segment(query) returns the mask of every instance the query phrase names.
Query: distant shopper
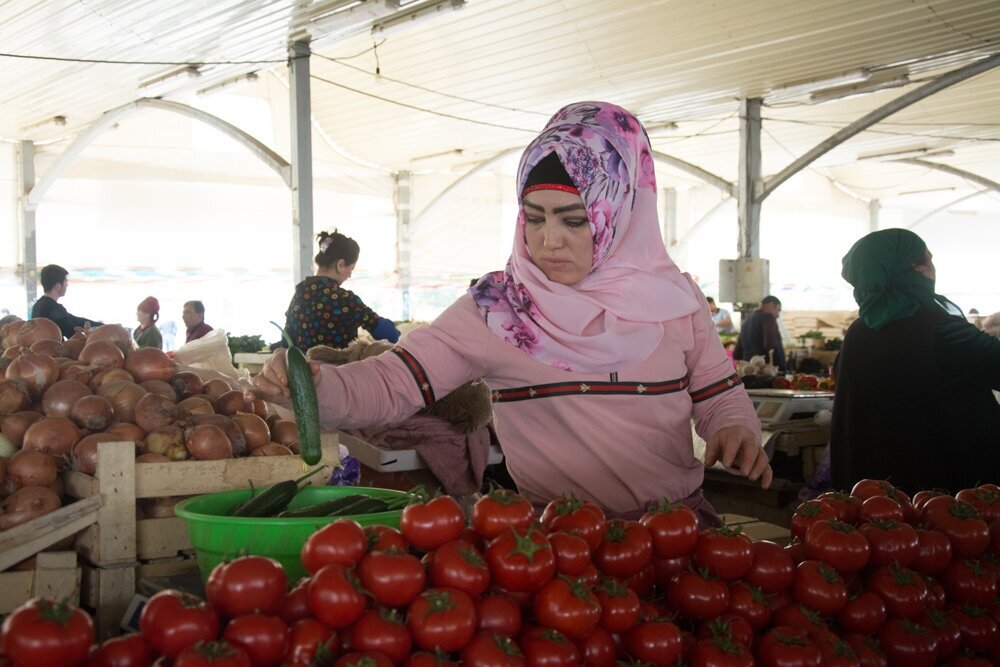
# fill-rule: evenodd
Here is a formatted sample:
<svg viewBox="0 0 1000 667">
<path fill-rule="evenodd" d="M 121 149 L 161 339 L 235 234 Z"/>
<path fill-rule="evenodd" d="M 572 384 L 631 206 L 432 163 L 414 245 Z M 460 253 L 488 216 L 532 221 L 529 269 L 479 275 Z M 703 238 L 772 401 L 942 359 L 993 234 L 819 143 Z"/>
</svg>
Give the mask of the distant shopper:
<svg viewBox="0 0 1000 667">
<path fill-rule="evenodd" d="M 185 302 L 183 307 L 182 318 L 187 328 L 186 339 L 186 343 L 202 338 L 214 329 L 204 321 L 205 308 L 202 302 L 197 300 Z"/>
<path fill-rule="evenodd" d="M 161 333 L 155 324 L 159 317 L 159 303 L 155 297 L 149 296 L 137 306 L 136 316 L 139 326 L 133 331 L 133 337 L 138 347 L 142 348 L 150 347 L 162 350 L 163 342 Z"/>
<path fill-rule="evenodd" d="M 31 318 L 46 318 L 56 323 L 65 338 L 71 337 L 75 332 L 76 327 L 95 326 L 101 326 L 102 322 L 75 316 L 70 313 L 57 301 L 66 294 L 68 286 L 68 271 L 60 266 L 52 264 L 42 268 L 40 275 L 44 295 L 38 299 L 32 307 Z"/>
<path fill-rule="evenodd" d="M 742 325 L 734 354 L 736 359 L 748 361 L 753 357 L 759 355 L 769 359 L 769 354 L 773 349 L 774 355 L 774 364 L 783 372 L 786 367 L 786 360 L 778 321 L 781 311 L 781 302 L 776 296 L 768 295 L 763 298 L 759 307 L 747 319 Z"/>
<path fill-rule="evenodd" d="M 732 319 L 729 311 L 717 306 L 715 300 L 711 297 L 706 297 L 714 324 L 718 333 L 735 333 Z"/>
</svg>

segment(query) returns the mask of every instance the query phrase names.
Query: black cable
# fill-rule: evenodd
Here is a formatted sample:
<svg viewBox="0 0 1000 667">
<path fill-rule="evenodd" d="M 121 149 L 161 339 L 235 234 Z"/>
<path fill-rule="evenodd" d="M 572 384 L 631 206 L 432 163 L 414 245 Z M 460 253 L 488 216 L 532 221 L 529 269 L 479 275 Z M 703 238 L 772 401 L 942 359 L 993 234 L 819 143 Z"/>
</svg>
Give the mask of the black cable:
<svg viewBox="0 0 1000 667">
<path fill-rule="evenodd" d="M 161 65 L 184 66 L 231 65 L 277 64 L 284 63 L 295 59 L 308 58 L 308 55 L 290 57 L 277 60 L 220 61 L 132 61 L 95 59 L 17 54 L 0 52 L 0 57 L 20 59 L 65 62 L 100 64 L 127 65 Z"/>
</svg>

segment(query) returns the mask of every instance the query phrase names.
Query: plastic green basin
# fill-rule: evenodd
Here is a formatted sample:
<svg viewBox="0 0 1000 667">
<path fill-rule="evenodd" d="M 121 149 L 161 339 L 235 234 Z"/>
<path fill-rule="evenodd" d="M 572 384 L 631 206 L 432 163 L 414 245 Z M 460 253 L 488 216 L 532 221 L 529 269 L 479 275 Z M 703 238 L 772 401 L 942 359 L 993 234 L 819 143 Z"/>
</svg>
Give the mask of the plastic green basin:
<svg viewBox="0 0 1000 667">
<path fill-rule="evenodd" d="M 309 536 L 319 528 L 340 518 L 350 518 L 363 525 L 379 524 L 399 528 L 401 510 L 345 517 L 279 518 L 232 517 L 228 515 L 235 507 L 250 497 L 249 488 L 202 495 L 182 501 L 175 506 L 175 514 L 185 520 L 191 542 L 194 547 L 201 576 L 204 581 L 215 566 L 224 560 L 245 554 L 267 556 L 279 561 L 284 567 L 290 584 L 306 574 L 300 560 L 301 548 Z M 405 496 L 405 492 L 389 489 L 362 487 L 306 486 L 293 499 L 288 508 L 294 508 L 326 501 L 353 494 L 363 494 L 384 499 Z"/>
</svg>

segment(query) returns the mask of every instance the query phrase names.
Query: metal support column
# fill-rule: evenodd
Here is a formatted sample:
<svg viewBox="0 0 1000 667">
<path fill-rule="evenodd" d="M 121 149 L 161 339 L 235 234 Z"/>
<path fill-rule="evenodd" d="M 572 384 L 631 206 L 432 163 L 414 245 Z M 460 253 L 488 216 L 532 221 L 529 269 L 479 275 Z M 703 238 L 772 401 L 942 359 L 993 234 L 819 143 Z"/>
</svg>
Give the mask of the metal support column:
<svg viewBox="0 0 1000 667">
<path fill-rule="evenodd" d="M 761 99 L 754 98 L 740 100 L 740 139 L 737 192 L 737 210 L 739 231 L 738 254 L 740 258 L 756 258 L 760 257 L 759 238 L 761 193 L 762 188 L 761 169 Z"/>
<path fill-rule="evenodd" d="M 872 199 L 869 203 L 869 233 L 879 230 L 879 218 L 881 206 L 879 199 Z"/>
<path fill-rule="evenodd" d="M 313 198 L 311 130 L 310 57 L 309 43 L 295 42 L 289 46 L 289 64 L 291 139 L 291 175 L 293 270 L 295 283 L 300 282 L 312 273 L 313 239 Z"/>
<path fill-rule="evenodd" d="M 399 277 L 402 300 L 402 319 L 406 321 L 411 320 L 410 287 L 411 276 L 410 269 L 411 215 L 411 173 L 407 170 L 399 171 L 396 177 L 397 242 L 397 270 Z"/>
<path fill-rule="evenodd" d="M 664 243 L 669 252 L 677 241 L 677 192 L 676 188 L 670 187 L 663 188 L 664 194 L 664 206 L 662 228 L 662 232 Z"/>
<path fill-rule="evenodd" d="M 26 298 L 26 316 L 30 315 L 32 307 L 37 298 L 36 218 L 35 207 L 28 205 L 28 196 L 35 185 L 34 145 L 32 141 L 20 141 L 18 148 L 19 184 L 18 208 L 22 246 L 22 277 L 24 282 Z"/>
</svg>

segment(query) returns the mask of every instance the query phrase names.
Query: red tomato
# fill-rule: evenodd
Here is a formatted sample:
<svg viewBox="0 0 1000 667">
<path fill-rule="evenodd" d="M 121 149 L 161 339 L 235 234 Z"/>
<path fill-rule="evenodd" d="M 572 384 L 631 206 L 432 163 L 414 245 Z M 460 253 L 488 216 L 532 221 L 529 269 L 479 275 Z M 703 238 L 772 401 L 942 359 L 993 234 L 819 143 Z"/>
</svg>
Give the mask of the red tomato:
<svg viewBox="0 0 1000 667">
<path fill-rule="evenodd" d="M 485 560 L 480 552 L 463 540 L 457 540 L 445 544 L 430 552 L 424 558 L 429 584 L 434 587 L 451 587 L 464 591 L 472 597 L 477 597 L 487 590 L 490 582 L 490 574 Z"/>
<path fill-rule="evenodd" d="M 928 608 L 943 609 L 946 601 L 946 595 L 942 585 L 935 577 L 925 576 L 923 578 L 928 591 Z"/>
<path fill-rule="evenodd" d="M 1000 494 L 990 489 L 979 488 L 963 489 L 956 494 L 956 499 L 970 504 L 978 511 L 981 518 L 988 523 L 1000 519 Z"/>
<path fill-rule="evenodd" d="M 942 661 L 956 654 L 961 647 L 962 639 L 961 631 L 949 612 L 931 608 L 919 619 L 919 623 L 933 632 L 937 641 L 937 660 Z"/>
<path fill-rule="evenodd" d="M 672 577 L 677 573 L 688 569 L 690 561 L 689 556 L 685 555 L 680 557 L 668 559 L 662 559 L 654 558 L 653 562 L 655 582 L 661 591 L 666 590 Z"/>
<path fill-rule="evenodd" d="M 928 575 L 937 575 L 946 570 L 952 559 L 951 545 L 946 535 L 936 530 L 917 528 L 916 532 L 918 537 L 918 553 L 916 558 L 909 566 L 916 571 Z"/>
<path fill-rule="evenodd" d="M 561 531 L 579 535 L 586 541 L 592 551 L 596 550 L 604 536 L 605 515 L 602 509 L 590 501 L 583 500 L 571 495 L 550 501 L 544 509 L 541 518 L 541 522 L 548 532 L 554 532 Z"/>
<path fill-rule="evenodd" d="M 733 527 L 724 527 L 703 531 L 693 555 L 693 560 L 697 566 L 706 568 L 709 572 L 727 582 L 738 579 L 748 572 L 753 563 L 753 554 L 752 543 L 739 526 Z"/>
<path fill-rule="evenodd" d="M 807 607 L 797 604 L 789 604 L 774 610 L 772 617 L 772 627 L 781 627 L 792 628 L 803 633 L 813 633 L 830 629 L 818 612 Z"/>
<path fill-rule="evenodd" d="M 524 656 L 517 644 L 510 636 L 493 632 L 478 632 L 472 639 L 461 651 L 461 664 L 465 667 L 519 667 L 525 665 Z"/>
<path fill-rule="evenodd" d="M 220 623 L 217 613 L 208 604 L 189 594 L 173 589 L 167 589 L 157 593 L 148 600 L 140 615 L 140 631 L 152 647 L 169 658 L 176 658 L 182 650 L 198 642 L 211 642 L 219 637 Z"/>
<path fill-rule="evenodd" d="M 988 607 L 992 605 L 997 593 L 997 580 L 992 574 L 987 572 L 980 561 L 975 559 L 965 559 L 952 562 L 940 577 L 940 581 L 946 593 L 948 600 L 960 604 L 969 603 L 983 607 Z"/>
<path fill-rule="evenodd" d="M 561 576 L 552 579 L 535 593 L 533 605 L 534 616 L 541 625 L 558 630 L 574 641 L 580 640 L 592 632 L 601 620 L 602 609 L 597 597 L 585 586 L 578 581 Z"/>
<path fill-rule="evenodd" d="M 689 570 L 680 572 L 673 577 L 667 590 L 667 597 L 669 605 L 683 615 L 693 620 L 707 620 L 715 617 L 727 610 L 729 603 L 729 590 L 724 582 L 704 573 Z"/>
<path fill-rule="evenodd" d="M 878 640 L 869 635 L 849 634 L 844 638 L 854 650 L 859 662 L 860 667 L 887 667 L 887 661 Z"/>
<path fill-rule="evenodd" d="M 861 479 L 852 489 L 850 495 L 863 501 L 874 496 L 888 496 L 896 490 L 892 484 L 885 480 Z"/>
<path fill-rule="evenodd" d="M 860 572 L 869 561 L 870 553 L 869 540 L 851 525 L 837 520 L 822 520 L 814 522 L 807 530 L 804 538 L 805 552 L 808 558 L 822 561 L 840 572 Z"/>
<path fill-rule="evenodd" d="M 357 574 L 361 584 L 375 599 L 380 604 L 391 607 L 400 607 L 408 605 L 424 588 L 427 576 L 422 563 L 416 556 L 392 549 L 387 551 L 372 551 L 364 556 L 358 566 Z"/>
<path fill-rule="evenodd" d="M 46 598 L 35 598 L 15 609 L 4 621 L 0 633 L 1 651 L 18 667 L 40 667 L 54 665 L 76 666 L 83 662 L 94 639 L 93 623 L 86 613 L 72 605 Z"/>
<path fill-rule="evenodd" d="M 837 619 L 840 626 L 846 633 L 870 634 L 875 633 L 886 619 L 887 615 L 886 605 L 880 596 L 870 591 L 861 591 L 849 597 L 848 602 L 838 614 Z"/>
<path fill-rule="evenodd" d="M 997 642 L 998 634 L 998 625 L 990 616 L 988 612 L 978 607 L 967 605 L 963 606 L 949 605 L 947 608 L 961 631 L 963 647 L 974 651 L 987 651 Z"/>
<path fill-rule="evenodd" d="M 746 619 L 736 613 L 728 612 L 711 621 L 702 623 L 698 628 L 697 639 L 724 639 L 740 645 L 748 649 L 752 646 L 755 635 L 754 630 Z"/>
<path fill-rule="evenodd" d="M 581 574 L 576 577 L 586 584 L 592 587 L 596 586 L 599 582 L 601 578 L 601 575 L 596 566 L 592 563 L 588 563 Z M 630 582 L 626 579 L 626 583 Z"/>
<path fill-rule="evenodd" d="M 486 558 L 493 581 L 501 587 L 512 591 L 533 592 L 541 588 L 555 573 L 555 556 L 547 537 L 539 530 L 530 527 L 525 533 L 510 528 L 502 533 L 489 544 L 486 553 Z"/>
<path fill-rule="evenodd" d="M 757 649 L 757 664 L 761 667 L 783 667 L 793 665 L 804 667 L 820 667 L 822 663 L 822 655 L 819 648 L 813 643 L 807 639 L 805 633 L 793 628 L 779 626 L 771 629 L 760 639 Z"/>
<path fill-rule="evenodd" d="M 928 605 L 927 594 L 927 587 L 922 577 L 914 572 L 897 564 L 893 564 L 879 568 L 870 575 L 868 581 L 868 589 L 880 596 L 885 603 L 888 615 L 911 619 L 920 616 L 926 609 Z"/>
<path fill-rule="evenodd" d="M 634 625 L 639 618 L 640 610 L 640 601 L 638 595 L 623 582 L 613 578 L 605 578 L 595 592 L 600 605 L 600 626 L 613 633 L 621 633 Z"/>
<path fill-rule="evenodd" d="M 313 618 L 303 618 L 293 624 L 290 629 L 289 647 L 284 658 L 283 667 L 312 667 L 314 659 L 319 655 L 328 654 L 332 656 L 339 654 L 341 641 L 337 632 L 327 627 Z M 317 664 L 322 664 L 322 660 L 316 660 Z"/>
<path fill-rule="evenodd" d="M 346 628 L 355 622 L 362 614 L 366 606 L 366 600 L 360 589 L 361 585 L 352 572 L 337 564 L 331 564 L 323 567 L 313 576 L 309 584 L 308 594 L 310 610 L 317 619 L 329 627 L 336 629 Z"/>
<path fill-rule="evenodd" d="M 655 590 L 656 581 L 655 568 L 651 562 L 643 569 L 625 579 L 626 585 L 636 593 L 641 598 L 646 598 L 652 596 Z"/>
<path fill-rule="evenodd" d="M 653 541 L 654 557 L 658 559 L 669 559 L 681 557 L 692 553 L 700 537 L 697 515 L 689 508 L 682 503 L 665 503 L 654 503 L 647 512 L 640 518 L 640 522 L 649 529 Z"/>
<path fill-rule="evenodd" d="M 804 539 L 806 531 L 811 524 L 817 521 L 833 519 L 837 519 L 837 512 L 835 508 L 824 501 L 814 500 L 809 500 L 799 505 L 796 509 L 791 519 L 790 528 L 792 537 L 798 540 Z"/>
<path fill-rule="evenodd" d="M 491 540 L 510 527 L 521 530 L 527 529 L 534 520 L 534 510 L 532 504 L 522 496 L 509 489 L 495 489 L 478 499 L 472 508 L 470 522 L 473 529 L 486 540 Z"/>
<path fill-rule="evenodd" d="M 578 667 L 580 663 L 579 651 L 575 644 L 559 631 L 548 628 L 535 627 L 526 631 L 520 639 L 520 645 L 527 665 L 551 667 Z"/>
<path fill-rule="evenodd" d="M 405 553 L 409 549 L 409 545 L 406 541 L 401 532 L 392 527 L 378 524 L 363 527 L 367 542 L 367 549 L 369 552 L 378 550 L 382 551 L 394 548 Z"/>
<path fill-rule="evenodd" d="M 880 643 L 884 650 L 889 664 L 894 665 L 905 665 L 909 667 L 931 667 L 935 664 L 937 643 L 935 634 L 923 626 L 903 618 L 890 618 L 883 625 L 878 634 Z"/>
<path fill-rule="evenodd" d="M 308 605 L 308 587 L 310 580 L 308 577 L 304 577 L 289 591 L 286 593 L 281 605 L 278 610 L 277 615 L 290 626 L 300 619 L 306 618 L 311 615 Z"/>
<path fill-rule="evenodd" d="M 547 536 L 552 547 L 556 561 L 556 572 L 570 576 L 579 576 L 591 562 L 591 550 L 586 541 L 581 537 L 564 532 L 552 532 Z"/>
<path fill-rule="evenodd" d="M 397 610 L 384 608 L 366 610 L 355 624 L 351 626 L 349 635 L 351 648 L 356 651 L 379 652 L 387 656 L 395 664 L 401 664 L 411 652 L 412 639 L 404 619 Z"/>
<path fill-rule="evenodd" d="M 940 491 L 930 490 L 922 490 L 915 493 L 912 499 L 912 503 L 919 516 L 922 516 L 923 509 L 927 502 L 933 498 L 941 496 L 949 497 L 946 493 Z"/>
<path fill-rule="evenodd" d="M 793 580 L 795 565 L 789 552 L 779 545 L 773 542 L 765 540 L 752 541 L 753 560 L 750 568 L 743 576 L 744 581 L 757 587 L 764 593 L 772 593 L 789 588 Z"/>
<path fill-rule="evenodd" d="M 405 667 L 459 667 L 458 663 L 441 657 L 441 656 L 425 652 L 419 652 L 411 655 L 405 664 Z"/>
<path fill-rule="evenodd" d="M 311 535 L 304 544 L 301 551 L 302 564 L 309 574 L 314 574 L 325 565 L 336 564 L 345 567 L 351 567 L 357 564 L 368 549 L 368 539 L 360 525 L 355 521 L 348 519 L 340 519 L 322 527 Z"/>
<path fill-rule="evenodd" d="M 677 661 L 681 654 L 682 648 L 681 633 L 679 628 L 669 620 L 663 619 L 654 619 L 640 622 L 624 635 L 624 643 L 629 655 L 641 662 L 650 663 L 657 666 L 665 666 L 670 665 Z"/>
<path fill-rule="evenodd" d="M 410 604 L 407 614 L 409 628 L 415 644 L 424 650 L 432 651 L 438 648 L 447 653 L 459 651 L 470 641 L 475 632 L 476 626 L 475 607 L 471 598 L 466 594 L 456 589 L 444 588 L 431 588 L 426 590 Z"/>
<path fill-rule="evenodd" d="M 742 581 L 736 581 L 729 584 L 730 600 L 727 611 L 736 614 L 746 620 L 755 632 L 761 631 L 770 621 L 772 612 L 763 593 L 760 588 Z"/>
<path fill-rule="evenodd" d="M 651 562 L 653 549 L 652 538 L 648 529 L 638 522 L 614 519 L 607 522 L 604 538 L 593 554 L 593 562 L 603 574 L 620 578 L 627 578 L 639 572 Z"/>
<path fill-rule="evenodd" d="M 577 644 L 581 661 L 582 667 L 614 667 L 616 663 L 617 650 L 614 637 L 608 630 L 599 626 L 589 635 Z"/>
<path fill-rule="evenodd" d="M 713 638 L 698 640 L 692 649 L 689 659 L 690 667 L 753 667 L 755 663 L 752 654 L 749 649 L 737 643 L 729 642 L 722 638 Z"/>
<path fill-rule="evenodd" d="M 796 565 L 800 562 L 807 559 L 805 552 L 805 548 L 804 543 L 800 540 L 795 540 L 784 547 L 785 550 L 792 559 L 793 563 Z"/>
<path fill-rule="evenodd" d="M 946 535 L 951 543 L 953 556 L 957 558 L 975 558 L 984 552 L 990 544 L 990 535 L 988 526 L 982 519 L 978 518 L 978 513 L 972 505 L 956 500 L 927 517 L 932 527 L 940 531 Z"/>
<path fill-rule="evenodd" d="M 801 603 L 817 611 L 824 616 L 834 616 L 847 604 L 847 587 L 840 575 L 831 567 L 820 561 L 808 560 L 797 565 L 792 591 L 793 596 Z"/>
<path fill-rule="evenodd" d="M 488 595 L 474 600 L 477 619 L 476 631 L 487 631 L 514 637 L 520 633 L 522 625 L 522 616 L 519 604 L 510 598 L 502 595 Z"/>
<path fill-rule="evenodd" d="M 290 644 L 290 632 L 288 626 L 279 617 L 254 614 L 235 617 L 226 627 L 223 633 L 223 638 L 232 645 L 243 649 L 247 654 L 253 667 L 268 667 L 279 664 L 287 652 Z"/>
<path fill-rule="evenodd" d="M 858 661 L 854 649 L 839 636 L 829 631 L 814 633 L 808 637 L 819 647 L 824 667 L 857 667 Z"/>
<path fill-rule="evenodd" d="M 380 652 L 372 651 L 353 651 L 342 656 L 334 663 L 334 667 L 393 667 L 393 662 L 386 656 Z"/>
<path fill-rule="evenodd" d="M 869 522 L 888 521 L 903 522 L 905 518 L 904 508 L 898 502 L 891 498 L 886 496 L 874 496 L 867 499 L 862 502 L 859 514 L 859 522 Z"/>
<path fill-rule="evenodd" d="M 210 574 L 205 584 L 206 599 L 221 616 L 230 618 L 246 614 L 257 613 L 270 615 L 278 613 L 285 599 L 287 588 L 287 579 L 282 565 L 276 560 L 260 556 L 243 556 L 216 566 Z"/>
<path fill-rule="evenodd" d="M 153 659 L 152 649 L 143 637 L 137 633 L 109 639 L 93 649 L 84 663 L 84 667 L 149 667 Z"/>
<path fill-rule="evenodd" d="M 837 520 L 851 524 L 856 524 L 858 520 L 862 500 L 840 491 L 829 491 L 820 494 L 816 499 L 825 502 L 835 508 Z"/>
<path fill-rule="evenodd" d="M 451 496 L 443 495 L 432 499 L 425 503 L 416 503 L 408 505 L 403 509 L 400 519 L 400 529 L 404 537 L 413 546 L 422 551 L 428 551 L 459 538 L 466 525 L 466 516 L 458 502 Z"/>
<path fill-rule="evenodd" d="M 245 651 L 224 641 L 211 641 L 209 642 L 200 642 L 186 647 L 178 654 L 172 663 L 173 667 L 251 667 L 252 664 L 249 657 Z"/>
</svg>

